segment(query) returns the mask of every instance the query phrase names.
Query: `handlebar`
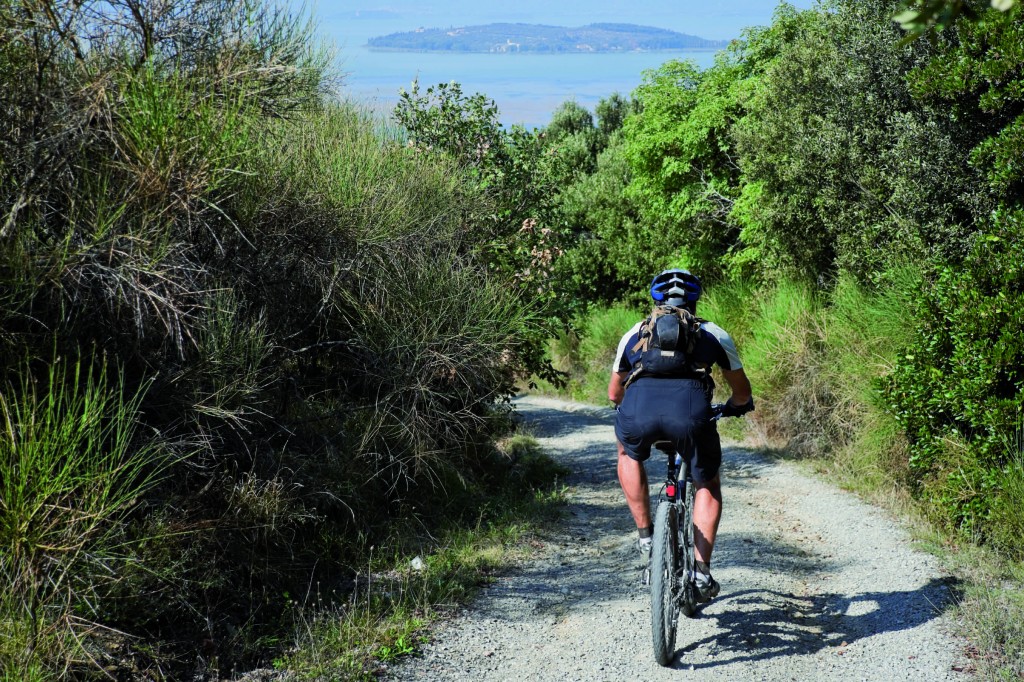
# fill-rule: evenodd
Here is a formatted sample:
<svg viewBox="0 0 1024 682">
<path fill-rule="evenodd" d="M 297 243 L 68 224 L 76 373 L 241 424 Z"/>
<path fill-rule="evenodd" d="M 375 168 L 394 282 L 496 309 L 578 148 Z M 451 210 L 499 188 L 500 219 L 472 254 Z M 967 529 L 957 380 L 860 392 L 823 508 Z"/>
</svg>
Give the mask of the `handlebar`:
<svg viewBox="0 0 1024 682">
<path fill-rule="evenodd" d="M 745 415 L 755 409 L 753 397 L 751 397 L 747 403 L 741 406 L 736 406 L 730 402 L 713 404 L 710 406 L 714 415 L 711 419 L 716 420 L 726 416 L 737 417 Z"/>
</svg>

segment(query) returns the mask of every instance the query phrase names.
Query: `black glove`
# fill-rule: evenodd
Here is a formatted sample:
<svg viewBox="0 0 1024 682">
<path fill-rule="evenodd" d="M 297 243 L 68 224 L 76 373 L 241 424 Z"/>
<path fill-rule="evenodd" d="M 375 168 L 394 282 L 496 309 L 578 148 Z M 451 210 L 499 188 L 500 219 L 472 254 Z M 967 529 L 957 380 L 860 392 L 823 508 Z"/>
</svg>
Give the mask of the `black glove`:
<svg viewBox="0 0 1024 682">
<path fill-rule="evenodd" d="M 751 397 L 746 404 L 739 406 L 735 406 L 731 401 L 731 399 L 723 405 L 720 414 L 724 417 L 738 417 L 754 410 L 755 408 L 753 397 Z"/>
</svg>

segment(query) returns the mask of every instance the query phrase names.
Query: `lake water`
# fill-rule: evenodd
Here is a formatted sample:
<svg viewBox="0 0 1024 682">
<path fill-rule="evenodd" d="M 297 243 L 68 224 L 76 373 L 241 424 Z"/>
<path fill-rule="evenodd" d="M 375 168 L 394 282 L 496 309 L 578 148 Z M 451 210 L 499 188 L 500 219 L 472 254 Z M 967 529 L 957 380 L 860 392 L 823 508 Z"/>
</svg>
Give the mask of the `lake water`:
<svg viewBox="0 0 1024 682">
<path fill-rule="evenodd" d="M 465 54 L 376 52 L 361 48 L 343 54 L 342 69 L 347 73 L 342 91 L 346 96 L 370 103 L 376 109 L 391 109 L 397 100 L 400 87 L 408 90 L 414 79 L 418 79 L 422 90 L 431 85 L 454 80 L 461 84 L 464 93 L 482 92 L 497 103 L 503 124 L 521 124 L 531 127 L 546 125 L 553 110 L 566 99 L 573 99 L 591 110 L 601 98 L 616 92 L 627 95 L 641 82 L 643 70 L 657 67 L 669 59 L 691 59 L 704 68 L 714 60 L 713 52 L 680 52 L 540 55 L 520 54 Z"/>
<path fill-rule="evenodd" d="M 344 74 L 342 95 L 368 104 L 376 110 L 390 111 L 397 101 L 400 88 L 409 89 L 414 79 L 418 79 L 422 90 L 431 85 L 454 80 L 462 85 L 464 94 L 483 93 L 497 104 L 504 125 L 519 124 L 532 127 L 547 125 L 552 110 L 568 99 L 572 99 L 591 110 L 601 98 L 616 92 L 627 96 L 641 81 L 643 70 L 656 68 L 670 59 L 692 59 L 701 67 L 711 66 L 715 54 L 710 51 L 644 52 L 589 54 L 495 54 L 411 53 L 372 51 L 365 47 L 366 38 L 395 31 L 391 23 L 366 22 L 345 25 L 348 30 L 338 45 L 340 67 Z"/>
</svg>

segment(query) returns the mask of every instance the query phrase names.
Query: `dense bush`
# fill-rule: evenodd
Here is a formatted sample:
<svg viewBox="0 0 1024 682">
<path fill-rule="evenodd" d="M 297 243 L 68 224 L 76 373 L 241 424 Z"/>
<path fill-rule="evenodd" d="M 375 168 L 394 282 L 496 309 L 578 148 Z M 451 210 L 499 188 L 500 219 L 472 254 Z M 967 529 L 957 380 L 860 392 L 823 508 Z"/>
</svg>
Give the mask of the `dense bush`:
<svg viewBox="0 0 1024 682">
<path fill-rule="evenodd" d="M 50 586 L 62 600 L 44 623 L 21 605 L 37 603 L 39 556 L 16 532 L 3 534 L 2 576 L 15 578 L 0 608 L 4 652 L 20 651 L 4 674 L 53 674 L 71 663 L 147 670 L 170 677 L 220 672 L 262 662 L 287 643 L 280 638 L 311 584 L 343 596 L 362 552 L 388 533 L 393 518 L 460 518 L 506 467 L 491 443 L 509 424 L 506 401 L 517 375 L 541 356 L 543 301 L 513 294 L 532 278 L 523 270 L 542 258 L 542 236 L 524 237 L 523 223 L 543 208 L 528 178 L 532 136 L 525 133 L 494 151 L 496 163 L 473 166 L 460 156 L 432 154 L 359 111 L 327 98 L 329 55 L 312 47 L 307 24 L 254 0 L 183 0 L 167 3 L 4 3 L 0 10 L 0 365 L 4 450 L 0 480 L 13 487 L 34 443 L 68 444 L 59 415 L 110 404 L 123 406 L 110 426 L 81 436 L 109 458 L 86 463 L 66 487 L 54 469 L 50 499 L 46 487 L 3 490 L 4 528 L 33 523 L 32 499 L 53 506 L 44 528 L 84 529 L 76 560 L 59 558 L 59 574 L 75 578 Z M 118 484 L 119 471 L 143 473 L 98 504 L 86 529 L 72 504 L 92 479 Z M 52 367 L 82 366 L 82 376 L 118 375 L 117 384 L 52 379 Z M 56 417 L 27 428 L 27 415 L 41 405 Z M 108 546 L 117 546 L 117 581 L 106 575 Z"/>
<path fill-rule="evenodd" d="M 554 266 L 558 285 L 575 307 L 584 308 L 589 305 L 629 299 L 637 284 L 649 280 L 652 267 L 656 268 L 663 255 L 656 247 L 653 238 L 658 236 L 643 225 L 635 203 L 625 192 L 630 175 L 621 136 L 614 136 L 606 150 L 597 157 L 595 172 L 578 178 L 560 192 L 558 206 L 561 220 L 574 231 L 574 241 Z M 636 248 L 637 243 L 646 242 L 651 246 L 641 249 Z"/>
<path fill-rule="evenodd" d="M 555 189 L 548 171 L 543 141 L 538 134 L 517 126 L 507 131 L 499 124 L 497 107 L 482 94 L 464 95 L 458 83 L 431 85 L 422 94 L 415 82 L 411 91 L 403 91 L 395 113 L 396 121 L 404 128 L 411 148 L 426 156 L 453 159 L 475 192 L 475 202 L 465 206 L 463 243 L 480 252 L 489 267 L 528 286 L 543 289 L 542 293 L 550 293 L 549 269 L 561 247 L 559 231 L 553 230 L 552 205 Z"/>
<path fill-rule="evenodd" d="M 916 335 L 887 386 L 894 410 L 911 439 L 910 461 L 921 495 L 930 500 L 937 519 L 1019 556 L 1021 551 L 1011 510 L 1020 502 L 1019 434 L 1022 427 L 1022 320 L 1019 309 L 1024 278 L 1021 269 L 1022 217 L 1020 191 L 1021 118 L 1024 102 L 1020 89 L 1024 52 L 1021 47 L 1024 17 L 1017 6 L 1009 12 L 988 11 L 983 21 L 959 23 L 949 51 L 910 73 L 910 83 L 917 97 L 948 109 L 957 120 L 964 121 L 962 137 L 972 148 L 967 158 L 982 178 L 977 189 L 999 208 L 987 212 L 975 211 L 975 237 L 960 244 L 970 255 L 960 259 L 936 258 L 915 310 Z"/>
<path fill-rule="evenodd" d="M 1015 446 L 1023 418 L 1021 398 L 1024 382 L 1022 365 L 1024 330 L 1024 241 L 1024 215 L 1017 213 L 997 217 L 999 230 L 980 239 L 970 258 L 957 267 L 942 266 L 921 292 L 916 314 L 918 325 L 916 337 L 903 356 L 889 386 L 895 414 L 910 435 L 912 446 L 910 464 L 924 492 L 937 506 L 940 517 L 983 537 L 988 531 L 987 519 L 1000 503 L 1002 472 L 1017 465 Z"/>
</svg>

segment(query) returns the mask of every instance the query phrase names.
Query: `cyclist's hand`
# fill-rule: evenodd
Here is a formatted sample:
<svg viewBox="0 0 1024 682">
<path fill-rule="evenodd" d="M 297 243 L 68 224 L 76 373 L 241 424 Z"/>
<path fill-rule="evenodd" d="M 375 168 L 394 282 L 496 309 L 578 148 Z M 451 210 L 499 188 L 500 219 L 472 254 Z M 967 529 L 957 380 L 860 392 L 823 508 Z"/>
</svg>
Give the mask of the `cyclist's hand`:
<svg viewBox="0 0 1024 682">
<path fill-rule="evenodd" d="M 722 417 L 738 417 L 754 410 L 755 408 L 753 397 L 744 405 L 737 406 L 732 403 L 731 400 L 718 406 L 712 406 L 715 407 L 719 407 L 718 414 Z"/>
</svg>

